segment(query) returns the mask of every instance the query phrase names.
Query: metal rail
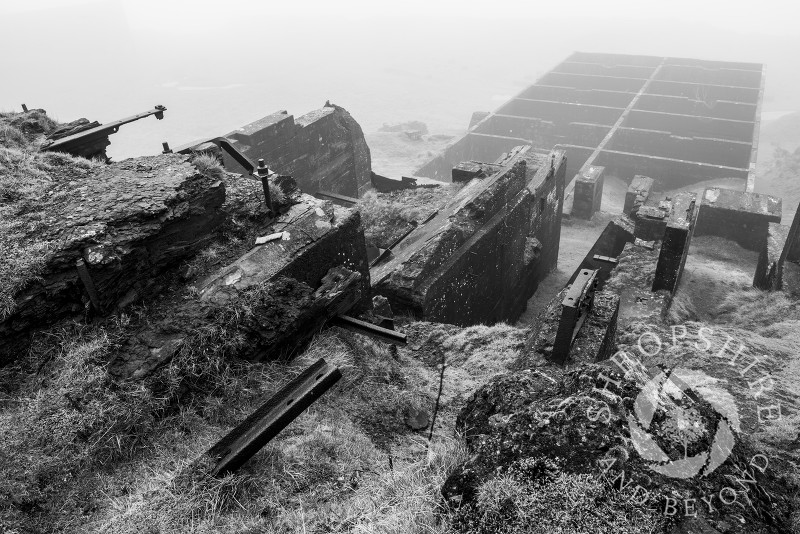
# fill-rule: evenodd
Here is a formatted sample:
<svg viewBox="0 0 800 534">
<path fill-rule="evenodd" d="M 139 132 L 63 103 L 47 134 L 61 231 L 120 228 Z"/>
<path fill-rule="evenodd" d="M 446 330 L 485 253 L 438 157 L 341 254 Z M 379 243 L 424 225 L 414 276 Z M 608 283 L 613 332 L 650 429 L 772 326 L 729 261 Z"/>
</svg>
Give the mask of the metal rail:
<svg viewBox="0 0 800 534">
<path fill-rule="evenodd" d="M 210 449 L 207 454 L 216 464 L 210 473 L 214 476 L 220 476 L 237 470 L 337 382 L 342 376 L 341 371 L 323 359 L 319 359 L 281 389 Z"/>
<path fill-rule="evenodd" d="M 160 105 L 156 105 L 152 110 L 134 115 L 130 117 L 105 124 L 58 139 L 49 144 L 42 147 L 42 151 L 59 151 L 70 152 L 90 142 L 110 135 L 117 132 L 121 126 L 149 116 L 154 115 L 159 120 L 163 119 L 166 108 Z"/>
<path fill-rule="evenodd" d="M 562 364 L 566 362 L 573 343 L 591 310 L 598 283 L 598 270 L 582 269 L 568 290 L 562 302 L 562 311 L 553 347 L 552 356 L 555 362 Z"/>
<path fill-rule="evenodd" d="M 407 335 L 385 328 L 345 315 L 339 315 L 330 321 L 331 325 L 336 326 L 369 336 L 382 341 L 401 346 L 407 345 Z"/>
<path fill-rule="evenodd" d="M 344 203 L 348 205 L 354 205 L 358 203 L 359 199 L 352 197 L 335 193 L 321 190 L 317 192 L 317 197 L 324 197 Z"/>
</svg>

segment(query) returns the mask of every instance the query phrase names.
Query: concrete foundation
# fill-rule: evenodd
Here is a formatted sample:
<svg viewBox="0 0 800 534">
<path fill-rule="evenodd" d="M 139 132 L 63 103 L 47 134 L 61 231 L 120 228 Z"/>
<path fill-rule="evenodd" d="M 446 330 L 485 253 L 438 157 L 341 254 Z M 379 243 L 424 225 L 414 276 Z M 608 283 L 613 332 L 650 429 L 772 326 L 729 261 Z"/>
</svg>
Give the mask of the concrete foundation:
<svg viewBox="0 0 800 534">
<path fill-rule="evenodd" d="M 623 209 L 624 215 L 629 215 L 643 205 L 648 198 L 653 188 L 654 180 L 648 176 L 636 175 L 627 190 Z"/>
<path fill-rule="evenodd" d="M 767 290 L 779 290 L 784 288 L 784 268 L 786 267 L 792 275 L 797 271 L 797 265 L 800 260 L 800 208 L 795 213 L 791 227 L 774 223 L 769 223 L 766 241 L 759 255 L 759 260 L 753 283 L 754 287 Z M 798 288 L 795 283 L 790 283 L 792 292 L 797 292 Z M 794 281 L 796 277 L 790 276 L 785 279 Z"/>
<path fill-rule="evenodd" d="M 637 175 L 653 176 L 660 190 L 670 190 L 713 178 L 736 177 L 746 181 L 748 192 L 754 187 L 754 173 L 764 76 L 761 64 L 692 60 L 680 58 L 576 52 L 532 85 L 488 115 L 474 115 L 467 135 L 449 146 L 438 156 L 417 170 L 415 174 L 448 181 L 451 167 L 464 160 L 492 161 L 516 144 L 531 144 L 536 151 L 545 152 L 555 146 L 567 152 L 568 176 L 573 177 L 590 166 L 604 166 L 606 173 L 630 182 Z"/>
<path fill-rule="evenodd" d="M 770 223 L 780 223 L 782 210 L 781 199 L 767 195 L 717 188 L 708 188 L 704 193 L 697 220 L 696 235 L 710 235 L 722 237 L 736 242 L 745 249 L 761 252 L 766 245 Z"/>
<path fill-rule="evenodd" d="M 239 150 L 254 162 L 263 159 L 270 170 L 278 173 L 293 176 L 302 192 L 312 195 L 322 191 L 358 198 L 371 187 L 371 156 L 361 128 L 345 109 L 335 105 L 327 104 L 322 108 L 311 112 L 296 119 L 285 111 L 279 111 L 224 135 Z M 245 173 L 244 169 L 227 154 L 223 152 L 223 162 L 227 171 Z"/>
<path fill-rule="evenodd" d="M 473 179 L 462 188 L 456 196 L 427 223 L 419 226 L 397 245 L 388 261 L 377 264 L 370 269 L 374 292 L 388 297 L 395 312 L 408 312 L 421 319 L 463 325 L 516 320 L 540 282 L 557 264 L 566 161 L 562 150 L 546 155 L 537 154 L 528 147 L 520 147 L 495 164 L 481 166 L 485 170 L 496 170 L 483 178 Z"/>
<path fill-rule="evenodd" d="M 594 213 L 600 211 L 601 206 L 604 177 L 604 167 L 590 166 L 580 172 L 576 178 L 574 193 L 573 206 L 571 212 L 572 216 L 585 219 L 591 219 Z"/>
</svg>

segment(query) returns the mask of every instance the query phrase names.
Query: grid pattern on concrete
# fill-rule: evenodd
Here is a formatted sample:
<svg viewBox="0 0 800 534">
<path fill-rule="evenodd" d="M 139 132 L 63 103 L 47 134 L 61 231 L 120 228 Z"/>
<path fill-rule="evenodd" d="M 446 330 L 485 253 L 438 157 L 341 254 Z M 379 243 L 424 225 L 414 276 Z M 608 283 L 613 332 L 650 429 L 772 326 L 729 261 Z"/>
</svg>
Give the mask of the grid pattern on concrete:
<svg viewBox="0 0 800 534">
<path fill-rule="evenodd" d="M 672 189 L 714 178 L 743 178 L 752 191 L 764 77 L 762 64 L 714 61 L 680 58 L 576 52 L 529 87 L 472 126 L 466 136 L 447 147 L 444 152 L 417 170 L 415 174 L 449 181 L 452 166 L 467 160 L 493 161 L 511 148 L 520 144 L 529 144 L 544 154 L 557 145 L 567 153 L 569 177 L 590 165 L 604 166 L 607 176 L 615 176 L 630 182 L 636 174 L 654 177 L 659 189 Z"/>
</svg>

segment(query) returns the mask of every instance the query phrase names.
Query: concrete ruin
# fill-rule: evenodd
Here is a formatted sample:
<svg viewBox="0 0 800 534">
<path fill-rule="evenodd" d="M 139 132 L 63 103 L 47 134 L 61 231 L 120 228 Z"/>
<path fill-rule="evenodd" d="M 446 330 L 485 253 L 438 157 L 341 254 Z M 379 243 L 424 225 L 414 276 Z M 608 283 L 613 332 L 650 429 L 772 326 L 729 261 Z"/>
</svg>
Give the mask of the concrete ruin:
<svg viewBox="0 0 800 534">
<path fill-rule="evenodd" d="M 371 187 L 371 157 L 361 127 L 344 108 L 327 103 L 324 107 L 306 114 L 296 119 L 285 110 L 277 112 L 235 130 L 223 136 L 237 149 L 253 162 L 263 159 L 269 169 L 280 174 L 291 175 L 304 193 L 315 195 L 321 191 L 357 198 Z M 227 153 L 222 152 L 223 162 L 226 169 L 232 172 L 247 173 L 245 169 Z M 208 141 L 198 141 L 177 149 L 179 151 L 190 148 L 201 152 L 209 146 Z"/>
<path fill-rule="evenodd" d="M 652 178 L 640 175 L 635 175 L 627 190 L 623 210 L 624 215 L 630 215 L 636 210 L 643 205 L 650 195 L 653 188 L 654 181 Z"/>
<path fill-rule="evenodd" d="M 416 175 L 449 181 L 451 167 L 465 160 L 492 161 L 515 145 L 531 144 L 536 152 L 546 153 L 555 145 L 566 152 L 568 181 L 589 166 L 605 166 L 605 175 L 617 177 L 629 184 L 636 175 L 652 176 L 661 190 L 671 190 L 712 178 L 740 178 L 747 183 L 746 190 L 752 191 L 764 79 L 762 65 L 754 63 L 726 62 L 666 57 L 576 52 L 488 116 L 474 115 L 467 135 L 447 147 L 443 153 L 418 169 Z M 565 213 L 571 213 L 574 184 L 571 180 L 565 192 Z"/>
<path fill-rule="evenodd" d="M 782 199 L 773 196 L 720 188 L 710 188 L 705 190 L 700 206 L 696 230 L 696 236 L 711 235 L 731 240 L 748 250 L 761 251 L 766 243 L 770 223 L 780 223 L 782 212 Z"/>
<path fill-rule="evenodd" d="M 575 178 L 574 193 L 574 199 L 572 215 L 584 219 L 591 219 L 595 212 L 600 211 L 602 198 L 604 178 L 604 168 L 599 166 L 588 166 L 580 171 Z"/>
<path fill-rule="evenodd" d="M 408 312 L 421 319 L 463 325 L 515 320 L 525 309 L 526 303 L 544 277 L 557 265 L 566 161 L 562 150 L 543 155 L 525 147 L 518 147 L 493 164 L 473 162 L 456 167 L 456 173 L 468 168 L 476 175 L 454 197 L 425 224 L 420 224 L 398 243 L 387 260 L 371 267 L 372 291 L 388 298 L 394 311 Z"/>
<path fill-rule="evenodd" d="M 794 295 L 800 294 L 800 208 L 795 213 L 791 226 L 782 225 L 775 222 L 769 222 L 766 240 L 761 249 L 753 284 L 757 288 L 767 290 L 785 290 Z"/>
</svg>

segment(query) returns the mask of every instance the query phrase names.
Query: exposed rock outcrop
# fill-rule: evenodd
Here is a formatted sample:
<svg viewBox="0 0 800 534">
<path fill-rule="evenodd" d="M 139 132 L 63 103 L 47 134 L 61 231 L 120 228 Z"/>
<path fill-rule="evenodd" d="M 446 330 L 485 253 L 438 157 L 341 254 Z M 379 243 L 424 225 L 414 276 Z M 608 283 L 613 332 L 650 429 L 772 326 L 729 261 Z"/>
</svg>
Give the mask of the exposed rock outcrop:
<svg viewBox="0 0 800 534">
<path fill-rule="evenodd" d="M 85 262 L 102 311 L 125 305 L 147 295 L 155 277 L 205 245 L 224 218 L 220 208 L 225 198 L 224 183 L 199 172 L 185 156 L 166 155 L 126 160 L 109 166 L 75 167 L 67 175 L 56 170 L 38 200 L 17 207 L 18 224 L 26 223 L 20 242 L 4 244 L 23 251 L 28 244 L 36 247 L 40 268 L 37 277 L 19 284 L 3 286 L 4 314 L 0 319 L 0 365 L 13 359 L 32 330 L 49 325 L 61 318 L 83 313 L 89 296 L 75 266 L 79 259 Z"/>
</svg>

